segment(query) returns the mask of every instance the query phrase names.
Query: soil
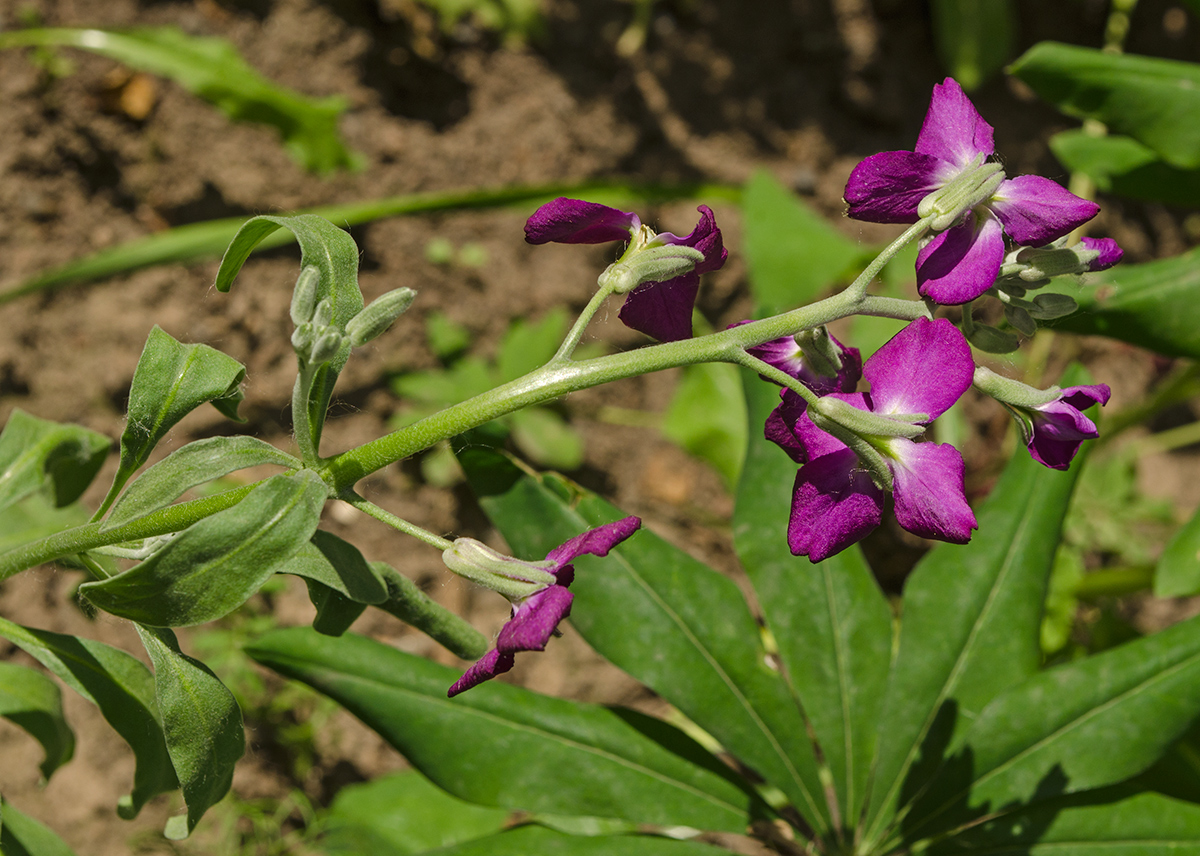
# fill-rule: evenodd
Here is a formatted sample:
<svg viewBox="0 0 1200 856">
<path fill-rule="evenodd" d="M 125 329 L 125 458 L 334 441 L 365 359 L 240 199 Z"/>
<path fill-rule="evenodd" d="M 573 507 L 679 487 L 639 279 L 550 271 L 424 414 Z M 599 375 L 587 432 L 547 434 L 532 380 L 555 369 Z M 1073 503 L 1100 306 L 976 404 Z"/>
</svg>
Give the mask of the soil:
<svg viewBox="0 0 1200 856">
<path fill-rule="evenodd" d="M 403 0 L 0 0 L 0 25 L 126 27 L 171 24 L 191 33 L 226 37 L 267 78 L 312 96 L 343 95 L 350 103 L 341 125 L 348 144 L 365 158 L 365 169 L 319 177 L 302 171 L 268 128 L 237 124 L 170 81 L 127 74 L 111 59 L 64 50 L 70 73 L 55 76 L 26 50 L 0 51 L 0 289 L 68 260 L 179 224 L 397 194 L 619 177 L 645 182 L 742 182 L 760 167 L 772 171 L 853 240 L 874 244 L 898 230 L 844 219 L 841 193 L 852 166 L 875 151 L 912 147 L 933 85 L 944 76 L 935 59 L 927 4 L 916 0 L 677 0 L 655 4 L 644 47 L 629 53 L 617 49 L 633 6 L 609 0 L 545 0 L 546 33 L 527 45 L 505 40 L 467 21 L 444 31 L 423 4 Z M 212 289 L 216 262 L 165 266 L 4 304 L 0 352 L 0 421 L 15 408 L 119 436 L 132 373 L 149 329 L 156 323 L 181 341 L 210 343 L 247 364 L 245 426 L 236 429 L 209 408 L 195 412 L 174 430 L 159 455 L 197 438 L 241 430 L 287 448 L 292 363 L 287 306 L 299 256 L 293 248 L 254 256 L 227 296 Z M 418 302 L 389 334 L 354 357 L 344 373 L 324 449 L 344 448 L 382 434 L 399 404 L 385 382 L 388 373 L 437 366 L 422 331 L 431 312 L 441 311 L 471 331 L 473 353 L 490 354 L 512 318 L 537 318 L 556 305 L 581 309 L 611 249 L 523 243 L 524 208 L 383 220 L 350 230 L 361 249 L 361 285 L 368 300 L 402 284 L 418 290 Z M 586 463 L 575 476 L 690 552 L 736 575 L 727 522 L 733 505 L 718 476 L 653 430 L 600 422 L 604 405 L 661 413 L 676 379 L 670 372 L 577 394 L 567 406 L 586 443 Z M 8 721 L 0 721 L 0 792 L 18 808 L 48 823 L 80 853 L 172 852 L 158 831 L 179 800 L 161 796 L 132 823 L 118 820 L 113 808 L 132 778 L 132 756 L 86 703 L 66 692 L 66 712 L 79 737 L 75 758 L 45 785 L 38 782 L 39 747 Z M 270 724 L 250 720 L 250 749 L 233 783 L 239 798 L 277 800 L 296 790 L 324 805 L 340 786 L 404 766 L 402 758 L 346 714 L 337 714 L 318 731 L 307 772 L 285 756 Z M 489 634 L 505 619 L 505 602 L 449 579 L 437 555 L 368 520 L 332 513 L 326 525 L 374 558 L 390 561 Z M 1066 179 L 1045 145 L 1049 135 L 1072 124 L 1014 82 L 999 78 L 974 95 L 1011 170 Z M 47 566 L 0 584 L 0 613 L 13 620 L 140 650 L 131 628 L 114 618 L 85 618 L 71 599 L 79 575 Z M 569 628 L 545 655 L 520 662 L 511 679 L 542 692 L 655 708 L 647 691 L 600 660 Z M 373 501 L 430 529 L 497 540 L 465 490 L 435 488 L 408 462 L 368 478 L 363 488 Z M 1093 233 L 1115 236 L 1134 262 L 1177 253 L 1196 243 L 1198 230 L 1186 211 L 1106 199 Z M 1052 353 L 1046 381 L 1074 354 L 1114 389 L 1113 408 L 1134 402 L 1169 368 L 1163 360 L 1109 342 L 1087 340 Z M 1018 50 L 1044 39 L 1099 45 L 1108 5 L 1100 0 L 1050 4 L 1020 0 Z M 736 207 L 713 204 L 732 256 L 724 269 L 707 277 L 698 306 L 715 327 L 746 317 L 750 311 Z M 1142 0 L 1127 43 L 1130 51 L 1200 60 L 1200 26 L 1166 0 Z M 973 431 L 964 451 L 979 495 L 993 476 L 1006 417 L 980 400 L 967 406 Z M 1144 488 L 1175 501 L 1181 515 L 1200 505 L 1195 454 L 1148 458 Z M 354 630 L 448 663 L 456 662 L 436 645 L 388 617 L 368 612 Z M 867 545 L 893 591 L 922 546 L 886 530 Z M 312 619 L 302 588 L 287 588 L 255 603 L 285 625 Z M 434 238 L 483 247 L 483 266 L 436 264 L 425 252 Z M 694 202 L 640 212 L 659 228 L 684 233 L 695 223 Z M 643 341 L 612 318 L 601 319 L 594 336 L 619 347 Z M 187 852 L 225 849 L 215 820 Z M 5 659 L 28 662 L 2 644 Z"/>
</svg>

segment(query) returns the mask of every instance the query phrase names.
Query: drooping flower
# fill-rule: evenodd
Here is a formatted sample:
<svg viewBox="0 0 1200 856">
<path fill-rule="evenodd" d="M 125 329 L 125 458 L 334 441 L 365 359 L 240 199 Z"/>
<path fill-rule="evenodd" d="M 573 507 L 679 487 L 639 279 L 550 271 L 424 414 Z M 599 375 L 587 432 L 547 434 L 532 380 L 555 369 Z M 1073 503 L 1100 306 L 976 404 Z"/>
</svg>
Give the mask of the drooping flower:
<svg viewBox="0 0 1200 856">
<path fill-rule="evenodd" d="M 628 294 L 619 316 L 626 325 L 661 341 L 672 341 L 689 338 L 692 334 L 691 318 L 701 274 L 719 269 L 728 257 L 711 208 L 699 206 L 700 220 L 692 232 L 684 236 L 655 232 L 641 223 L 637 215 L 595 203 L 559 197 L 538 209 L 524 226 L 528 243 L 600 243 L 629 239 L 630 245 L 618 264 L 636 270 L 639 256 L 653 258 L 657 249 L 671 246 L 692 248 L 700 253 L 699 260 L 683 265 L 685 272 L 660 280 L 641 280 Z"/>
<path fill-rule="evenodd" d="M 1113 238 L 1103 238 L 1099 239 L 1088 237 L 1082 237 L 1078 243 L 1086 253 L 1096 253 L 1095 257 L 1086 262 L 1088 272 L 1095 272 L 1108 269 L 1119 263 L 1123 256 L 1123 251 Z"/>
<path fill-rule="evenodd" d="M 859 349 L 845 346 L 821 326 L 793 336 L 787 336 L 746 348 L 747 353 L 799 380 L 810 389 L 819 394 L 854 391 L 862 374 L 862 361 Z M 742 321 L 730 326 L 739 326 L 752 322 Z"/>
<path fill-rule="evenodd" d="M 1098 438 L 1098 430 L 1094 422 L 1082 412 L 1096 404 L 1105 405 L 1110 397 L 1110 389 L 1106 384 L 1076 386 L 1065 388 L 1057 399 L 1045 404 L 1028 408 L 1010 408 L 1016 418 L 1031 456 L 1038 462 L 1051 469 L 1064 470 L 1068 468 L 1084 440 Z"/>
<path fill-rule="evenodd" d="M 631 516 L 584 532 L 552 550 L 542 562 L 526 562 L 501 555 L 472 539 L 458 539 L 443 554 L 444 562 L 455 572 L 498 590 L 508 598 L 512 606 L 512 615 L 498 635 L 496 645 L 466 671 L 449 689 L 447 696 L 451 697 L 512 669 L 517 651 L 542 651 L 560 622 L 569 615 L 573 596 L 567 589 L 574 580 L 573 560 L 585 553 L 603 557 L 614 547 L 632 535 L 641 525 L 640 519 Z"/>
<path fill-rule="evenodd" d="M 784 401 L 768 421 L 766 434 L 802 465 L 795 480 L 788 534 L 790 550 L 816 563 L 862 539 L 881 523 L 887 493 L 846 443 L 818 428 L 803 401 L 794 392 L 784 391 Z M 834 393 L 824 397 L 896 423 L 897 430 L 927 425 L 949 408 L 971 384 L 974 366 L 968 343 L 950 321 L 921 318 L 909 324 L 867 360 L 862 374 L 872 387 L 868 393 Z M 863 431 L 855 431 L 882 459 L 890 476 L 895 516 L 902 527 L 918 536 L 965 544 L 977 524 L 964 496 L 964 463 L 953 446 Z"/>
<path fill-rule="evenodd" d="M 943 84 L 935 85 L 929 108 L 914 150 L 878 153 L 863 160 L 852 172 L 844 193 L 851 217 L 872 222 L 913 223 L 933 213 L 935 234 L 920 248 L 917 261 L 918 284 L 921 295 L 943 304 L 964 304 L 983 294 L 993 284 L 1005 255 L 1004 233 L 1019 244 L 1041 246 L 1065 235 L 1097 214 L 1098 205 L 1075 196 L 1052 180 L 1037 175 L 1006 179 L 999 163 L 989 162 L 994 155 L 993 128 L 983 120 L 956 81 L 948 77 Z"/>
</svg>

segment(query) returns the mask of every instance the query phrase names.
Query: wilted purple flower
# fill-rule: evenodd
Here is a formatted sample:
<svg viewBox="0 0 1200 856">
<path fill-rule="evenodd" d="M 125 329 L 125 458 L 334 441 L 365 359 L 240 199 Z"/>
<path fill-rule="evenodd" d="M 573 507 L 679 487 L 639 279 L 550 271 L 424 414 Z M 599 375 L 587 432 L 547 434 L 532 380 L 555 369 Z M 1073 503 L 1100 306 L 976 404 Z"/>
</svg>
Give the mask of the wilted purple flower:
<svg viewBox="0 0 1200 856">
<path fill-rule="evenodd" d="M 1063 470 L 1068 468 L 1083 441 L 1098 437 L 1097 426 L 1082 412 L 1096 404 L 1105 405 L 1111 396 L 1110 388 L 1104 384 L 1068 387 L 1062 390 L 1058 398 L 1045 404 L 1020 408 L 1009 405 L 1020 427 L 1031 456 L 1040 463 L 1052 469 Z"/>
<path fill-rule="evenodd" d="M 746 348 L 747 353 L 799 380 L 806 386 L 818 394 L 854 391 L 862 374 L 862 361 L 859 349 L 845 346 L 822 327 L 793 336 L 787 336 Z M 810 347 L 807 355 L 800 340 L 803 336 Z M 739 326 L 752 322 L 743 320 L 730 326 Z"/>
<path fill-rule="evenodd" d="M 626 325 L 661 341 L 671 341 L 690 338 L 692 334 L 691 318 L 701 274 L 719 269 L 728 257 L 711 208 L 699 206 L 700 220 L 692 232 L 682 237 L 669 233 L 655 233 L 641 223 L 636 214 L 581 200 L 558 198 L 538 209 L 528 220 L 525 229 L 527 243 L 538 244 L 550 242 L 571 243 L 601 243 L 619 240 L 633 240 L 629 252 L 672 245 L 690 247 L 700 252 L 704 257 L 690 271 L 663 281 L 646 281 L 631 290 L 618 316 Z"/>
<path fill-rule="evenodd" d="M 1097 252 L 1097 256 L 1087 264 L 1087 271 L 1094 272 L 1109 269 L 1118 263 L 1123 257 L 1123 251 L 1112 237 L 1099 239 L 1088 237 L 1082 237 L 1078 243 L 1088 252 Z"/>
<path fill-rule="evenodd" d="M 980 296 L 994 283 L 1004 257 L 1004 232 L 1020 245 L 1047 245 L 1093 217 L 1099 209 L 1095 203 L 1081 199 L 1049 179 L 1037 175 L 1005 179 L 999 164 L 987 162 L 994 156 L 993 128 L 983 120 L 956 81 L 949 78 L 935 88 L 914 151 L 885 152 L 867 157 L 853 170 L 844 193 L 851 217 L 872 222 L 914 223 L 929 213 L 940 212 L 957 222 L 935 223 L 938 232 L 918 251 L 917 268 L 919 291 L 924 296 L 942 304 L 963 304 Z"/>
<path fill-rule="evenodd" d="M 790 550 L 816 563 L 862 539 L 880 523 L 887 492 L 877 485 L 854 451 L 838 439 L 815 426 L 802 400 L 792 391 L 784 391 L 784 401 L 768 421 L 766 434 L 802 465 L 795 480 L 788 534 Z M 863 373 L 871 388 L 870 393 L 835 393 L 828 396 L 865 411 L 911 425 L 927 425 L 949 408 L 971 384 L 974 366 L 969 347 L 961 333 L 948 320 L 921 318 L 909 324 L 867 360 Z M 895 516 L 902 527 L 919 536 L 958 543 L 966 543 L 977 523 L 964 495 L 962 458 L 954 447 L 896 436 L 862 435 L 879 452 L 892 476 Z"/>
<path fill-rule="evenodd" d="M 603 557 L 614 547 L 632 535 L 642 525 L 639 518 L 631 516 L 587 531 L 569 540 L 549 553 L 545 562 L 529 563 L 537 574 L 550 574 L 555 581 L 525 596 L 510 596 L 512 616 L 499 633 L 496 646 L 470 667 L 449 689 L 447 695 L 452 697 L 513 668 L 515 653 L 521 651 L 542 651 L 559 624 L 569 614 L 573 596 L 567 589 L 574 579 L 573 560 L 581 555 L 590 554 Z M 518 560 L 508 559 L 509 566 L 522 564 Z"/>
</svg>

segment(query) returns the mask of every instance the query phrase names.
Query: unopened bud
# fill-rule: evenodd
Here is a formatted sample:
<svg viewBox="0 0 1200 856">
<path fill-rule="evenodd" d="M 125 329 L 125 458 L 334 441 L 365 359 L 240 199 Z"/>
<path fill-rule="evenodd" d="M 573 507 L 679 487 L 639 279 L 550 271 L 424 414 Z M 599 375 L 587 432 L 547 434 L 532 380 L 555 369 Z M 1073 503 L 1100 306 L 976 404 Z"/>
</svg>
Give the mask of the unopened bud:
<svg viewBox="0 0 1200 856">
<path fill-rule="evenodd" d="M 443 561 L 448 569 L 461 576 L 500 593 L 511 600 L 523 599 L 554 584 L 557 578 L 546 569 L 555 566 L 553 561 L 527 562 L 503 554 L 472 538 L 457 538 L 443 553 Z"/>
<path fill-rule="evenodd" d="M 1002 376 L 982 366 L 977 366 L 974 371 L 973 385 L 982 392 L 1010 407 L 1033 408 L 1046 404 L 1060 397 L 1062 390 L 1056 386 L 1043 390 L 1028 385 L 1016 380 Z"/>
<path fill-rule="evenodd" d="M 914 423 L 928 420 L 927 414 L 907 414 L 898 418 L 887 416 L 858 408 L 837 398 L 828 396 L 819 398 L 814 408 L 823 416 L 860 436 L 915 438 L 923 434 L 925 429 L 923 425 Z"/>
<path fill-rule="evenodd" d="M 1064 317 L 1073 313 L 1078 309 L 1078 303 L 1068 295 L 1052 292 L 1036 295 L 1033 300 L 1033 304 L 1028 313 L 1037 320 L 1049 321 Z"/>
<path fill-rule="evenodd" d="M 388 292 L 373 301 L 350 320 L 346 326 L 346 332 L 349 336 L 353 347 L 358 347 L 376 338 L 388 329 L 394 321 L 410 307 L 416 295 L 415 291 L 409 288 L 403 287 Z"/>
<path fill-rule="evenodd" d="M 294 325 L 299 326 L 311 320 L 315 308 L 317 288 L 320 280 L 320 272 L 316 266 L 309 265 L 302 270 L 295 284 L 290 309 L 290 315 Z"/>
<path fill-rule="evenodd" d="M 327 329 L 319 335 L 312 347 L 309 362 L 313 365 L 319 365 L 333 359 L 348 340 L 338 329 Z"/>
<path fill-rule="evenodd" d="M 316 338 L 314 327 L 310 322 L 304 322 L 295 329 L 291 337 L 292 346 L 298 354 L 307 355 L 311 352 L 312 346 Z"/>
<path fill-rule="evenodd" d="M 314 311 L 311 319 L 314 327 L 320 329 L 329 326 L 333 318 L 333 307 L 331 302 L 327 298 L 320 301 L 317 305 Z"/>
<path fill-rule="evenodd" d="M 843 366 L 842 352 L 838 345 L 832 338 L 824 326 L 802 331 L 793 337 L 801 352 L 805 365 L 815 374 L 829 378 L 837 377 Z"/>
<path fill-rule="evenodd" d="M 1033 337 L 1037 331 L 1037 326 L 1030 312 L 1023 307 L 1010 303 L 1004 307 L 1005 318 L 1011 326 L 1027 337 Z"/>
<path fill-rule="evenodd" d="M 1012 334 L 987 325 L 976 325 L 968 330 L 964 330 L 965 335 L 971 345 L 987 353 L 1002 354 L 1014 352 L 1019 348 L 1020 342 L 1018 338 Z"/>
</svg>

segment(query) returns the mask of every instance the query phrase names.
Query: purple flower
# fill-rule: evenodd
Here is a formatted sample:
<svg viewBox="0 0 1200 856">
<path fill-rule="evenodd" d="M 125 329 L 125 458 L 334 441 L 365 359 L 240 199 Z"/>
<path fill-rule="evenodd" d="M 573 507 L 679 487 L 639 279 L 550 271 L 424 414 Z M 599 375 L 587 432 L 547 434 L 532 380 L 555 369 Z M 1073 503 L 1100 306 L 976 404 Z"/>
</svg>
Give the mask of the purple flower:
<svg viewBox="0 0 1200 856">
<path fill-rule="evenodd" d="M 681 237 L 670 233 L 655 233 L 643 225 L 636 214 L 581 200 L 558 198 L 538 209 L 529 219 L 525 227 L 526 240 L 534 245 L 550 242 L 571 243 L 599 243 L 630 239 L 632 243 L 623 260 L 639 250 L 673 245 L 691 247 L 704 255 L 689 272 L 663 281 L 646 281 L 631 290 L 618 316 L 626 325 L 661 341 L 672 341 L 689 338 L 692 334 L 691 318 L 701 274 L 719 269 L 728 257 L 711 208 L 699 206 L 701 217 L 693 232 Z"/>
<path fill-rule="evenodd" d="M 1091 272 L 1106 270 L 1119 263 L 1123 256 L 1123 252 L 1114 239 L 1110 238 L 1097 239 L 1089 237 L 1082 237 L 1079 243 L 1086 251 L 1098 253 L 1097 257 L 1087 263 L 1087 270 Z"/>
<path fill-rule="evenodd" d="M 1058 398 L 1045 404 L 1028 407 L 1009 407 L 1016 418 L 1031 456 L 1046 467 L 1059 470 L 1067 469 L 1083 441 L 1098 437 L 1097 427 L 1082 411 L 1098 403 L 1104 406 L 1110 398 L 1110 388 L 1104 384 L 1069 387 L 1063 389 Z"/>
<path fill-rule="evenodd" d="M 792 391 L 784 391 L 784 401 L 768 421 L 766 434 L 802 465 L 795 480 L 788 535 L 791 551 L 816 563 L 860 540 L 880 524 L 887 495 L 849 446 L 815 426 L 801 398 Z M 909 324 L 866 361 L 863 374 L 872 387 L 870 393 L 834 393 L 828 396 L 871 414 L 895 419 L 897 423 L 926 426 L 949 408 L 971 384 L 974 367 L 968 343 L 950 321 L 921 318 Z M 863 433 L 863 438 L 880 454 L 891 476 L 895 516 L 902 527 L 918 536 L 965 544 L 977 522 L 965 499 L 963 483 L 964 465 L 958 451 L 949 445 Z"/>
<path fill-rule="evenodd" d="M 568 616 L 573 596 L 567 589 L 575 577 L 572 561 L 580 555 L 589 554 L 603 557 L 614 547 L 632 535 L 641 525 L 640 519 L 631 516 L 587 531 L 569 540 L 549 553 L 545 562 L 533 564 L 537 572 L 548 573 L 554 581 L 528 595 L 510 596 L 512 616 L 499 633 L 496 646 L 470 667 L 448 690 L 449 698 L 512 669 L 516 651 L 542 651 L 560 622 Z M 509 559 L 508 563 L 518 565 L 523 563 Z"/>
<path fill-rule="evenodd" d="M 998 164 L 987 163 L 994 155 L 993 128 L 982 119 L 957 82 L 950 78 L 936 87 L 914 151 L 883 152 L 866 158 L 853 170 L 844 193 L 851 217 L 872 222 L 915 223 L 927 212 L 947 210 L 958 222 L 945 224 L 918 252 L 917 267 L 919 291 L 924 296 L 942 304 L 963 304 L 980 296 L 994 283 L 1005 254 L 1004 232 L 1019 244 L 1041 246 L 1061 237 L 1096 215 L 1099 206 L 1077 197 L 1049 179 L 1035 175 L 1004 179 Z M 968 207 L 959 219 L 958 209 Z"/>
<path fill-rule="evenodd" d="M 799 380 L 806 386 L 818 394 L 854 391 L 862 374 L 862 361 L 859 349 L 845 346 L 822 327 L 793 336 L 787 336 L 746 348 L 747 353 Z M 807 355 L 799 339 L 806 336 L 806 341 L 813 347 Z M 729 326 L 740 326 L 752 322 L 742 321 Z"/>
</svg>

